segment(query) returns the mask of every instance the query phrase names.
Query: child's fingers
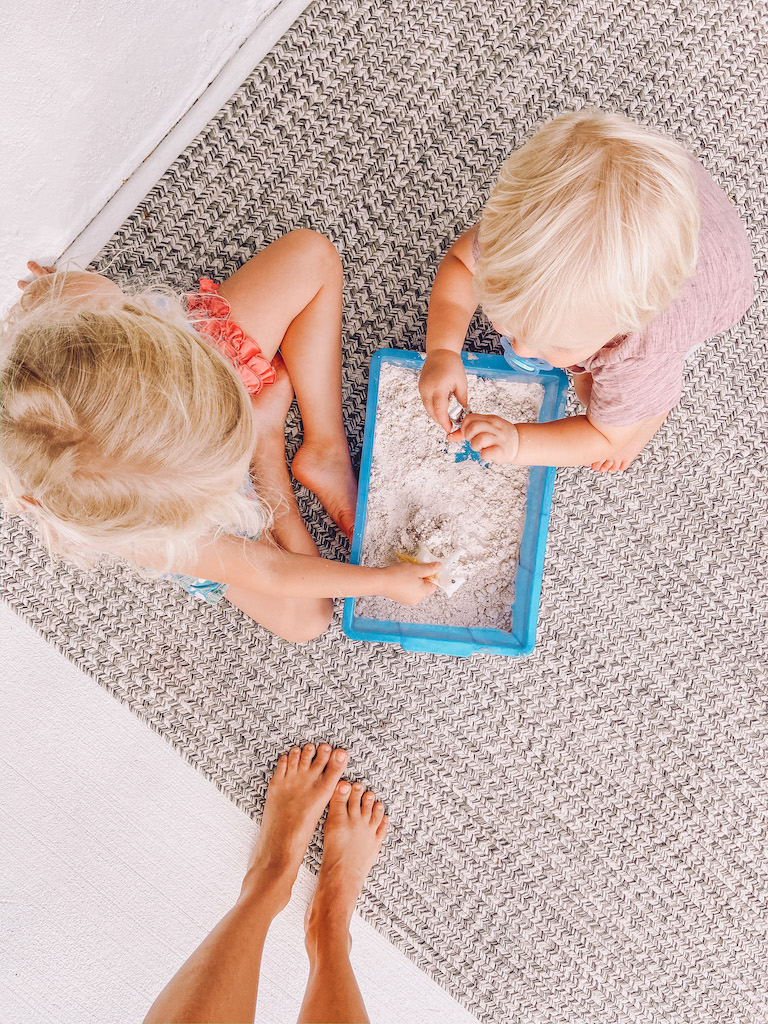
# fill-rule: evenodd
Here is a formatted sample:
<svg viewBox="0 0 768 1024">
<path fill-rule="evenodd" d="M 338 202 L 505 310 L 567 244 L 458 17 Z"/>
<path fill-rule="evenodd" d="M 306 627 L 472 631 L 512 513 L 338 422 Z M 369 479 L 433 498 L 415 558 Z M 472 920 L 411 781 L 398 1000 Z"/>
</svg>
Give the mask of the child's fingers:
<svg viewBox="0 0 768 1024">
<path fill-rule="evenodd" d="M 422 396 L 422 400 L 425 410 L 430 418 L 435 422 L 436 418 L 434 407 L 434 402 L 431 395 Z"/>
<path fill-rule="evenodd" d="M 461 427 L 462 434 L 466 440 L 470 440 L 482 431 L 486 431 L 492 428 L 494 418 L 474 413 L 469 413 L 462 422 Z"/>
<path fill-rule="evenodd" d="M 485 461 L 495 463 L 504 463 L 506 461 L 506 456 L 503 448 L 497 445 L 493 445 L 481 449 L 480 454 Z"/>
<path fill-rule="evenodd" d="M 474 434 L 472 438 L 469 442 L 472 450 L 481 452 L 487 448 L 497 445 L 498 441 L 497 435 L 488 431 L 482 431 Z"/>
<path fill-rule="evenodd" d="M 441 562 L 438 561 L 430 563 L 416 563 L 418 575 L 424 579 L 437 575 L 441 571 L 442 567 Z"/>
<path fill-rule="evenodd" d="M 446 434 L 446 440 L 452 442 L 459 443 L 463 443 L 465 439 L 463 435 L 460 427 Z"/>
<path fill-rule="evenodd" d="M 422 394 L 422 400 L 425 410 L 431 419 L 437 423 L 446 430 L 450 430 L 450 422 L 447 416 L 447 398 L 445 401 L 445 414 L 441 416 L 440 412 L 437 405 L 438 396 L 434 393 L 430 393 Z"/>
<path fill-rule="evenodd" d="M 449 396 L 444 394 L 433 395 L 433 419 L 448 433 L 451 429 L 451 424 L 448 412 Z"/>
</svg>

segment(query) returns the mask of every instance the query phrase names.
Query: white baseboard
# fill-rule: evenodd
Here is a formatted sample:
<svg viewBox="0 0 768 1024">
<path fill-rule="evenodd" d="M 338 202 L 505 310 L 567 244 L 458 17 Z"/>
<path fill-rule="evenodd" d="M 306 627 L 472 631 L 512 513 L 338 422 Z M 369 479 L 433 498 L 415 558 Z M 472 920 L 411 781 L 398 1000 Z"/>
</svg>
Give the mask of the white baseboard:
<svg viewBox="0 0 768 1024">
<path fill-rule="evenodd" d="M 308 6 L 309 0 L 280 0 L 232 56 L 202 94 L 142 163 L 122 185 L 58 258 L 57 266 L 71 259 L 83 268 L 88 265 L 176 159 L 234 93 L 255 67 Z"/>
</svg>

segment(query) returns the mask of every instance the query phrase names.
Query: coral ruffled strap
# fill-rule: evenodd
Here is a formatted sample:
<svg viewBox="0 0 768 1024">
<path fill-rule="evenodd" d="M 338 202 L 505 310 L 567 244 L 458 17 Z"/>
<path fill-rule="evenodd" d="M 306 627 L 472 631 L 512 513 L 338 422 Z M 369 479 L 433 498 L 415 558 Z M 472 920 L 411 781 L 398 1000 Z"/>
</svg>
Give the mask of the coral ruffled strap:
<svg viewBox="0 0 768 1024">
<path fill-rule="evenodd" d="M 249 394 L 256 395 L 264 386 L 275 383 L 276 375 L 275 370 L 268 360 L 264 358 L 257 343 L 243 332 L 240 327 L 228 319 L 230 312 L 229 303 L 218 294 L 219 284 L 208 278 L 201 278 L 199 282 L 199 293 L 187 295 L 189 312 L 205 315 L 205 319 L 193 320 L 193 325 L 197 331 L 209 337 L 213 343 L 234 365 Z"/>
</svg>

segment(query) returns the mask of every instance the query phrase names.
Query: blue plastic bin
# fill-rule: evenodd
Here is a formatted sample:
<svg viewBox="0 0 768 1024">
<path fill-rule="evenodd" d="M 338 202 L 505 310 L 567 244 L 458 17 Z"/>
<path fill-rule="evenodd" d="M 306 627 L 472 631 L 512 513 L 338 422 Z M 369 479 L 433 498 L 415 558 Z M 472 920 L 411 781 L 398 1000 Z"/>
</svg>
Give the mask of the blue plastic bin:
<svg viewBox="0 0 768 1024">
<path fill-rule="evenodd" d="M 343 628 L 346 635 L 355 640 L 397 643 L 408 651 L 426 651 L 457 656 L 468 656 L 478 651 L 509 656 L 528 655 L 534 650 L 547 534 L 556 470 L 550 467 L 531 467 L 530 472 L 525 519 L 515 579 L 515 593 L 511 631 L 420 624 L 366 618 L 355 614 L 355 598 L 346 598 L 343 617 Z M 360 564 L 366 518 L 380 374 L 383 363 L 393 363 L 419 371 L 425 357 L 421 353 L 391 349 L 381 349 L 374 354 L 371 363 L 359 488 L 351 560 L 352 564 Z M 482 377 L 540 384 L 545 389 L 538 422 L 560 418 L 564 411 L 568 381 L 566 374 L 560 369 L 529 371 L 512 368 L 503 357 L 465 353 L 461 357 L 468 372 Z"/>
</svg>

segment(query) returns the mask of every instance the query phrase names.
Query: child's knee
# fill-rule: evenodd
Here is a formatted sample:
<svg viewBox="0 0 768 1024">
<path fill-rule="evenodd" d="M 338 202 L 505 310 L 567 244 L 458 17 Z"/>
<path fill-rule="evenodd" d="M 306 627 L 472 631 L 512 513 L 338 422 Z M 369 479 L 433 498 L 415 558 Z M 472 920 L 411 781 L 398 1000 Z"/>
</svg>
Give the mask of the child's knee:
<svg viewBox="0 0 768 1024">
<path fill-rule="evenodd" d="M 320 637 L 328 628 L 333 618 L 333 601 L 329 599 L 324 599 L 316 602 L 316 607 L 305 608 L 295 614 L 290 620 L 285 622 L 284 627 L 279 630 L 281 636 L 289 642 L 296 644 L 308 643 Z"/>
<path fill-rule="evenodd" d="M 323 234 L 315 230 L 301 228 L 290 232 L 291 238 L 301 250 L 303 256 L 310 261 L 313 268 L 320 268 L 327 274 L 340 275 L 342 267 L 339 255 L 333 243 Z"/>
</svg>

